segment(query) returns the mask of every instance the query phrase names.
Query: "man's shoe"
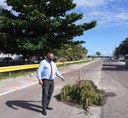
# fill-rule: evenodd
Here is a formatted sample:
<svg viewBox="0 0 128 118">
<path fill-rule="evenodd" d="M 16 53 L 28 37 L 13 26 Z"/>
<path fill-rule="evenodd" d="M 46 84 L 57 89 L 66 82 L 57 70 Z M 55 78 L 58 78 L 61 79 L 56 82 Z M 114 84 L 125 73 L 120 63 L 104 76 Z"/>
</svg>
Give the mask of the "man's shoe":
<svg viewBox="0 0 128 118">
<path fill-rule="evenodd" d="M 49 110 L 53 110 L 53 108 L 49 107 L 46 108 Z"/>
<path fill-rule="evenodd" d="M 47 114 L 46 110 L 43 110 L 42 113 L 43 115 L 47 115 Z"/>
</svg>

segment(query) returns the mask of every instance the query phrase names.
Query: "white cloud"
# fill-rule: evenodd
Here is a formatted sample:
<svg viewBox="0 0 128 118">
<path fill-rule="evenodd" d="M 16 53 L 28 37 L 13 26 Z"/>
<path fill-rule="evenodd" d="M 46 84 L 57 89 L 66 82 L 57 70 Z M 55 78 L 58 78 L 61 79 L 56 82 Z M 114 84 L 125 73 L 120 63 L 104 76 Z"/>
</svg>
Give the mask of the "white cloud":
<svg viewBox="0 0 128 118">
<path fill-rule="evenodd" d="M 116 26 L 125 25 L 123 26 L 128 27 L 127 20 L 128 22 L 128 10 L 126 6 L 128 5 L 125 6 L 125 3 L 128 4 L 128 1 L 126 0 L 97 0 L 74 0 L 74 1 L 77 5 L 77 11 L 81 11 L 79 12 L 84 13 L 84 17 L 82 21 L 76 23 L 81 23 L 93 20 L 97 20 L 98 22 L 98 26 L 101 27 L 107 27 Z M 120 5 L 123 4 L 122 6 Z"/>
<path fill-rule="evenodd" d="M 109 22 L 122 21 L 128 20 L 128 13 L 124 12 L 116 12 L 102 11 L 104 12 L 100 11 L 97 11 L 93 12 L 85 14 L 84 20 L 85 19 L 89 20 L 89 19 L 93 20 L 94 19 L 98 20 L 100 24 L 109 23 Z"/>
<path fill-rule="evenodd" d="M 128 13 L 122 12 L 118 14 L 114 17 L 121 20 L 128 20 Z"/>
<path fill-rule="evenodd" d="M 102 5 L 106 5 L 106 4 L 114 2 L 117 3 L 127 2 L 127 0 L 74 0 L 74 3 L 78 4 L 77 5 L 77 7 L 84 7 L 82 6 L 87 7 L 97 7 Z M 115 6 L 115 4 L 112 5 Z"/>
<path fill-rule="evenodd" d="M 106 1 L 104 0 L 74 0 L 74 4 L 75 2 L 78 6 L 79 7 L 83 6 L 81 7 L 85 6 L 88 7 L 92 7 L 101 5 Z"/>
<path fill-rule="evenodd" d="M 5 1 L 7 0 L 0 0 L 0 6 L 2 6 L 2 8 L 7 8 L 5 9 L 11 10 L 13 8 L 11 6 L 7 6 L 7 3 Z"/>
<path fill-rule="evenodd" d="M 6 6 L 7 4 L 6 5 L 5 0 L 0 0 L 0 6 Z"/>
<path fill-rule="evenodd" d="M 110 51 L 103 51 L 102 54 L 104 56 L 112 56 L 113 52 L 113 50 L 108 50 Z"/>
<path fill-rule="evenodd" d="M 128 0 L 74 0 L 74 1 L 77 5 L 77 11 L 79 11 L 83 13 L 84 13 L 84 17 L 82 21 L 77 22 L 77 23 L 81 23 L 86 22 L 93 20 L 97 20 L 99 25 L 97 26 L 104 27 L 117 26 L 122 25 L 127 26 L 126 24 L 128 20 L 128 11 L 127 7 L 119 6 L 122 4 L 120 3 L 126 2 L 128 5 Z M 0 0 L 0 6 L 6 6 L 5 0 Z M 8 7 L 8 9 L 11 9 L 11 7 Z"/>
</svg>

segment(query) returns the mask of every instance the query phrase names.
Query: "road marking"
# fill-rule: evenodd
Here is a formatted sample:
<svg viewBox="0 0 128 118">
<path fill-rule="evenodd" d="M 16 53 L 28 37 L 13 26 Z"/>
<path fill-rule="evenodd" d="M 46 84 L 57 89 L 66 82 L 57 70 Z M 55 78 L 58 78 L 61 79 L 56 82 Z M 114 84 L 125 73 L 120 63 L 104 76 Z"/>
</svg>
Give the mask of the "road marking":
<svg viewBox="0 0 128 118">
<path fill-rule="evenodd" d="M 33 83 L 25 86 L 19 87 L 21 88 L 16 88 L 12 90 L 2 93 L 0 95 L 1 96 L 5 95 L 12 92 L 26 88 L 33 85 L 37 84 L 39 82 L 35 82 Z"/>
</svg>

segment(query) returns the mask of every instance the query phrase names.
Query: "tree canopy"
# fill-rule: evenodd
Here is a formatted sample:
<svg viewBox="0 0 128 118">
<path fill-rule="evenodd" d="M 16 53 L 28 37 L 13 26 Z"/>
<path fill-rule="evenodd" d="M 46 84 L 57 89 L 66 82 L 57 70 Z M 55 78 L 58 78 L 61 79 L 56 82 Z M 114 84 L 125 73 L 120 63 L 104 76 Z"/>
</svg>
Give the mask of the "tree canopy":
<svg viewBox="0 0 128 118">
<path fill-rule="evenodd" d="M 21 54 L 25 56 L 34 56 L 32 55 L 42 56 L 42 53 L 46 54 L 45 53 L 50 50 L 63 48 L 64 45 L 72 43 L 74 37 L 82 35 L 84 31 L 94 28 L 96 25 L 96 21 L 93 21 L 89 23 L 77 24 L 75 22 L 83 18 L 83 14 L 72 12 L 68 12 L 70 11 L 76 7 L 76 4 L 72 2 L 74 1 L 72 0 L 20 0 L 7 0 L 7 5 L 12 7 L 11 11 L 7 9 L 2 10 L 2 13 L 0 17 L 0 51 L 2 51 L 6 53 L 15 54 Z"/>
<path fill-rule="evenodd" d="M 114 55 L 118 57 L 118 56 L 123 55 L 127 55 L 128 53 L 128 38 L 125 39 L 125 40 L 121 42 L 121 44 L 117 47 L 116 48 L 114 52 Z"/>
<path fill-rule="evenodd" d="M 57 51 L 56 55 L 61 58 L 59 58 L 60 60 L 61 61 L 69 61 L 78 60 L 86 57 L 86 55 L 88 52 L 88 50 L 84 47 L 82 45 L 83 43 L 82 42 L 77 44 L 75 43 L 77 42 L 70 44 L 71 45 L 67 44 L 69 45 L 64 45 L 62 49 Z"/>
<path fill-rule="evenodd" d="M 99 56 L 102 54 L 100 52 L 96 52 L 96 55 Z"/>
</svg>

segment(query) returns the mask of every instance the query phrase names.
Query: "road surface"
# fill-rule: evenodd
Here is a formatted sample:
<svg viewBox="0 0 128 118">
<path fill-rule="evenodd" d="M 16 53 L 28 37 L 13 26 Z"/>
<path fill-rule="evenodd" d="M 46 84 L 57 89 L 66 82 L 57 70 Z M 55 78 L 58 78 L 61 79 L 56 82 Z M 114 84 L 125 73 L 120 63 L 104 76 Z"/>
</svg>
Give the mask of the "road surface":
<svg viewBox="0 0 128 118">
<path fill-rule="evenodd" d="M 48 111 L 48 115 L 44 117 L 41 113 L 42 109 L 41 108 L 41 87 L 37 84 L 31 86 L 23 89 L 12 92 L 2 96 L 0 96 L 0 114 L 1 118 L 29 118 L 27 117 L 36 118 L 128 118 L 128 98 L 127 100 L 128 94 L 128 72 L 121 63 L 116 62 L 116 63 L 109 60 L 104 59 L 100 59 L 98 60 L 93 62 L 78 69 L 73 70 L 63 74 L 66 80 L 65 82 L 62 82 L 58 79 L 56 79 L 55 84 L 55 89 L 53 97 L 51 102 L 51 106 L 55 109 L 51 111 Z M 98 107 L 92 107 L 91 109 L 92 115 L 90 116 L 85 116 L 85 115 L 82 111 L 82 109 L 80 109 L 67 105 L 61 102 L 58 102 L 54 96 L 58 94 L 63 86 L 69 83 L 74 83 L 79 77 L 79 72 L 82 80 L 88 79 L 92 80 L 98 85 L 102 87 L 107 93 L 107 98 L 106 103 L 102 108 Z"/>
<path fill-rule="evenodd" d="M 118 62 L 114 62 L 110 60 L 104 60 L 102 70 L 102 80 L 103 88 L 108 94 L 107 100 L 105 105 L 103 106 L 101 114 L 101 118 L 128 118 L 128 71 L 125 67 L 124 64 Z"/>
</svg>

